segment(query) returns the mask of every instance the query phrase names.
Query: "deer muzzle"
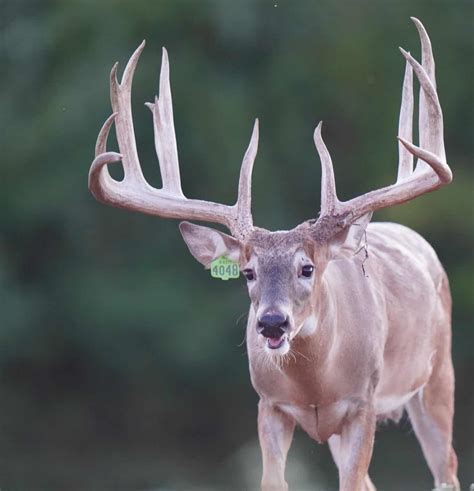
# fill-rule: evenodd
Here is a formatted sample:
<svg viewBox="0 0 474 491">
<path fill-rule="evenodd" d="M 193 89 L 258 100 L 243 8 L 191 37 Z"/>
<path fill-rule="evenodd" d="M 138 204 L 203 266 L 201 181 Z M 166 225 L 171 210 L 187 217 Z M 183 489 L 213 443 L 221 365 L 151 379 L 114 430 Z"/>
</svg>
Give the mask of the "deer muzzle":
<svg viewBox="0 0 474 491">
<path fill-rule="evenodd" d="M 267 311 L 258 318 L 257 328 L 257 332 L 267 339 L 267 346 L 271 349 L 276 349 L 282 346 L 286 339 L 289 328 L 289 320 L 287 316 L 278 311 Z"/>
</svg>

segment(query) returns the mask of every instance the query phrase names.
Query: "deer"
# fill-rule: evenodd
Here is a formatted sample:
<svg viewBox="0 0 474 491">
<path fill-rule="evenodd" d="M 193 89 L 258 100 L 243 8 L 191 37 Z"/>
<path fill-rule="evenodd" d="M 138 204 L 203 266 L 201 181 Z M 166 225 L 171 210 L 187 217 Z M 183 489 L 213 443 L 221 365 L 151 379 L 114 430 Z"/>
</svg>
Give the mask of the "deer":
<svg viewBox="0 0 474 491">
<path fill-rule="evenodd" d="M 162 188 L 151 187 L 144 178 L 137 153 L 131 107 L 131 90 L 134 73 L 145 42 L 132 54 L 119 83 L 116 63 L 111 70 L 110 85 L 112 112 L 100 130 L 89 175 L 89 189 L 98 202 L 159 217 L 202 221 L 225 226 L 231 234 L 183 220 L 179 229 L 192 256 L 207 269 L 215 259 L 223 256 L 237 263 L 247 282 L 250 301 L 246 338 L 251 383 L 258 395 L 258 431 L 263 463 L 262 490 L 288 490 L 284 469 L 296 424 L 317 442 L 328 444 L 339 473 L 339 491 L 372 491 L 376 489 L 368 474 L 377 423 L 386 420 L 398 421 L 406 410 L 436 485 L 459 489 L 456 454 L 452 445 L 454 402 L 454 374 L 451 356 L 451 295 L 447 276 L 433 248 L 416 232 L 400 224 L 370 222 L 374 211 L 405 203 L 452 182 L 452 173 L 446 161 L 443 133 L 443 116 L 436 88 L 435 65 L 430 39 L 421 21 L 412 17 L 421 41 L 421 63 L 400 47 L 405 63 L 398 131 L 399 167 L 395 183 L 345 201 L 338 200 L 331 157 L 322 137 L 322 122 L 315 128 L 314 141 L 321 163 L 321 201 L 319 214 L 289 230 L 270 231 L 253 225 L 251 209 L 251 175 L 258 148 L 259 123 L 257 118 L 240 169 L 237 201 L 233 206 L 186 197 L 182 191 L 174 122 L 167 50 L 163 48 L 158 97 L 146 104 L 152 112 L 156 153 L 159 160 Z M 413 109 L 413 71 L 419 83 L 419 146 L 412 143 Z M 109 174 L 108 165 L 121 161 L 124 171 L 123 181 L 117 181 Z M 120 153 L 107 150 L 108 134 L 114 124 Z"/>
</svg>

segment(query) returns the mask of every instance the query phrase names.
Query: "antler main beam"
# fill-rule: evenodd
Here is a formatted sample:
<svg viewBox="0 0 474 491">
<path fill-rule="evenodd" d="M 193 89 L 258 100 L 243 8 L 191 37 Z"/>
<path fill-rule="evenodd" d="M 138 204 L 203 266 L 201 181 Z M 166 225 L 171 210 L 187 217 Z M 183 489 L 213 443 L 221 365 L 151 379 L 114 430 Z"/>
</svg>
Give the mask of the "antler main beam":
<svg viewBox="0 0 474 491">
<path fill-rule="evenodd" d="M 173 117 L 172 101 L 169 76 L 169 64 L 167 52 L 164 48 L 160 75 L 159 96 L 155 97 L 155 103 L 146 103 L 153 115 L 155 145 L 160 167 L 162 182 L 162 189 L 155 189 L 147 183 L 141 170 L 136 146 L 131 106 L 131 91 L 134 73 L 140 56 L 145 46 L 144 41 L 133 54 L 126 67 L 120 84 L 117 78 L 117 63 L 112 69 L 110 79 L 111 100 L 113 113 L 105 122 L 99 133 L 96 145 L 95 157 L 89 173 L 89 188 L 96 199 L 109 205 L 167 218 L 200 220 L 225 225 L 237 239 L 244 239 L 253 229 L 251 210 L 251 181 L 252 171 L 258 147 L 258 119 L 255 122 L 249 146 L 243 160 L 240 174 L 237 203 L 232 206 L 212 202 L 186 198 L 182 192 L 177 147 Z M 121 161 L 124 169 L 124 179 L 120 183 L 110 176 L 107 165 Z M 115 124 L 116 132 L 120 153 L 106 151 L 108 135 L 113 124 Z"/>
<path fill-rule="evenodd" d="M 322 167 L 321 206 L 320 220 L 329 216 L 339 216 L 345 226 L 364 214 L 409 201 L 425 193 L 430 192 L 452 181 L 452 173 L 446 162 L 443 134 L 443 115 L 436 90 L 435 65 L 430 40 L 424 27 L 418 19 L 412 17 L 420 36 L 422 51 L 422 62 L 421 66 L 408 52 L 399 48 L 406 60 L 406 67 L 403 85 L 399 125 L 399 164 L 396 184 L 375 190 L 342 203 L 337 199 L 333 167 L 329 153 L 321 137 L 321 122 L 316 129 L 314 136 L 315 144 L 320 157 Z M 419 138 L 421 146 L 416 146 L 412 142 L 413 96 L 413 70 L 420 84 Z M 419 158 L 413 171 L 413 156 Z"/>
</svg>

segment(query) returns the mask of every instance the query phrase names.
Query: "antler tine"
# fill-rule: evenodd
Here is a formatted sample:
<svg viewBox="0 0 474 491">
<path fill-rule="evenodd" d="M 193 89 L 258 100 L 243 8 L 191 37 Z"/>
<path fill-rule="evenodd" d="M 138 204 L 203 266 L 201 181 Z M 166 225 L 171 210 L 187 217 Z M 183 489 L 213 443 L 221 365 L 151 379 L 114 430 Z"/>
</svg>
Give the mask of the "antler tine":
<svg viewBox="0 0 474 491">
<path fill-rule="evenodd" d="M 399 121 L 399 136 L 407 140 L 412 141 L 413 111 L 413 70 L 409 62 L 407 60 L 403 84 L 401 105 Z M 413 172 L 413 154 L 407 150 L 403 144 L 399 141 L 398 145 L 399 149 L 399 162 L 397 180 L 399 182 L 410 177 Z"/>
<path fill-rule="evenodd" d="M 422 51 L 421 53 L 422 57 L 422 64 L 435 89 L 436 89 L 435 70 L 435 62 L 433 54 L 432 49 L 431 41 L 424 26 L 423 25 L 420 20 L 415 17 L 409 17 L 414 23 L 418 31 L 420 39 Z"/>
<path fill-rule="evenodd" d="M 420 87 L 419 133 L 420 147 L 424 148 L 436 154 L 445 156 L 443 133 L 443 122 L 441 109 L 437 98 L 432 105 L 428 99 L 429 96 L 423 87 Z M 436 92 L 435 63 L 430 39 L 422 23 L 416 17 L 411 17 L 418 31 L 421 43 L 422 61 L 423 68 L 428 77 L 431 82 L 434 92 Z M 432 112 L 439 112 L 440 117 L 434 118 L 438 125 L 430 125 L 430 120 L 432 117 Z M 420 170 L 427 167 L 426 162 L 420 161 L 418 165 L 420 166 Z"/>
<path fill-rule="evenodd" d="M 121 84 L 117 79 L 117 64 L 112 68 L 110 79 L 111 102 L 114 113 L 106 120 L 99 133 L 96 145 L 95 159 L 92 164 L 89 174 L 89 187 L 96 200 L 115 206 L 165 218 L 200 220 L 221 224 L 227 227 L 236 238 L 245 239 L 253 229 L 250 207 L 251 175 L 258 144 L 258 122 L 256 122 L 249 147 L 244 158 L 241 171 L 238 201 L 232 206 L 201 200 L 185 198 L 181 186 L 177 148 L 173 117 L 172 101 L 169 77 L 169 65 L 167 53 L 164 48 L 160 77 L 159 97 L 155 98 L 155 103 L 146 104 L 152 110 L 154 123 L 155 144 L 162 174 L 162 189 L 155 189 L 146 182 L 141 170 L 136 147 L 131 108 L 131 90 L 134 72 L 145 43 L 143 42 L 133 54 L 125 68 Z M 125 175 L 122 182 L 115 181 L 108 172 L 107 165 L 122 160 Z M 115 123 L 120 153 L 106 151 L 107 138 L 113 123 Z"/>
<path fill-rule="evenodd" d="M 240 172 L 237 203 L 236 203 L 238 222 L 238 227 L 239 233 L 244 235 L 250 232 L 253 227 L 253 223 L 251 211 L 251 189 L 252 173 L 255 160 L 258 149 L 259 135 L 259 120 L 256 118 L 254 125 L 249 145 L 244 156 Z"/>
<path fill-rule="evenodd" d="M 117 113 L 114 113 L 107 118 L 100 131 L 96 142 L 95 153 L 96 157 L 93 162 L 90 169 L 88 182 L 90 191 L 97 200 L 103 201 L 107 198 L 104 194 L 103 189 L 114 185 L 115 181 L 111 177 L 108 171 L 107 166 L 108 164 L 118 162 L 122 159 L 122 155 L 115 152 L 106 152 L 107 141 L 110 130 L 116 118 Z"/>
<path fill-rule="evenodd" d="M 423 111 L 424 118 L 420 120 L 419 127 L 420 147 L 415 146 L 401 137 L 398 138 L 408 150 L 424 162 L 435 171 L 442 183 L 449 183 L 452 179 L 452 174 L 449 168 L 445 162 L 446 159 L 444 147 L 443 130 L 443 119 L 442 112 L 437 93 L 423 66 L 418 63 L 409 53 L 400 48 L 402 53 L 413 68 L 420 84 L 424 97 L 420 99 L 420 115 Z M 419 167 L 420 162 L 418 162 L 416 172 L 426 169 L 426 165 Z M 424 145 L 420 142 L 423 141 Z"/>
<path fill-rule="evenodd" d="M 425 29 L 421 22 L 416 17 L 411 17 L 418 31 L 421 43 L 421 54 L 422 66 L 425 72 L 432 84 L 434 89 L 436 90 L 435 70 L 435 64 L 432 49 L 431 42 Z M 429 117 L 426 97 L 424 88 L 420 86 L 419 103 L 419 139 L 420 147 L 423 148 L 430 149 L 435 152 L 438 150 L 430 148 L 430 144 L 429 139 L 427 139 L 426 129 L 429 125 L 428 118 Z M 417 163 L 418 170 L 429 168 L 427 164 L 420 159 Z"/>
<path fill-rule="evenodd" d="M 162 190 L 173 195 L 184 197 L 181 187 L 179 164 L 173 114 L 171 90 L 169 72 L 169 63 L 167 50 L 163 46 L 162 62 L 160 74 L 159 89 L 159 97 L 155 97 L 155 102 L 145 104 L 152 112 L 153 116 L 155 143 L 155 147 L 159 162 L 162 181 Z"/>
<path fill-rule="evenodd" d="M 322 120 L 316 128 L 314 134 L 314 141 L 320 158 L 321 164 L 321 203 L 320 214 L 321 216 L 330 215 L 336 213 L 339 203 L 340 203 L 337 197 L 336 190 L 334 171 L 331 157 L 327 148 L 322 138 L 321 130 L 322 128 Z"/>
<path fill-rule="evenodd" d="M 130 182 L 143 182 L 144 180 L 140 165 L 135 141 L 135 137 L 131 106 L 131 89 L 135 70 L 140 56 L 145 46 L 144 40 L 132 55 L 127 64 L 123 74 L 121 83 L 118 82 L 117 75 L 118 62 L 113 67 L 110 76 L 110 85 L 112 109 L 117 115 L 115 119 L 116 132 L 125 175 L 124 179 Z"/>
</svg>

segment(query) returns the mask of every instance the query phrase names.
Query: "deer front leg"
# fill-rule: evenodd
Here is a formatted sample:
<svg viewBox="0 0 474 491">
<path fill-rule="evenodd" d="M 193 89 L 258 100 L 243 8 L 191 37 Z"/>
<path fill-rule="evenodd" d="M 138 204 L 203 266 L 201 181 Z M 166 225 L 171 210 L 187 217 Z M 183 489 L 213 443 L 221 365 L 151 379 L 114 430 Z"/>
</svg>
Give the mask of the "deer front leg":
<svg viewBox="0 0 474 491">
<path fill-rule="evenodd" d="M 364 406 L 359 408 L 343 426 L 339 440 L 338 452 L 339 487 L 340 491 L 362 491 L 366 490 L 366 478 L 372 454 L 376 422 L 375 412 L 372 406 Z"/>
<path fill-rule="evenodd" d="M 288 486 L 285 480 L 284 475 L 287 454 L 291 443 L 295 426 L 294 420 L 264 400 L 260 400 L 258 408 L 258 432 L 263 461 L 263 473 L 261 485 L 263 491 L 280 491 L 287 490 Z"/>
</svg>

